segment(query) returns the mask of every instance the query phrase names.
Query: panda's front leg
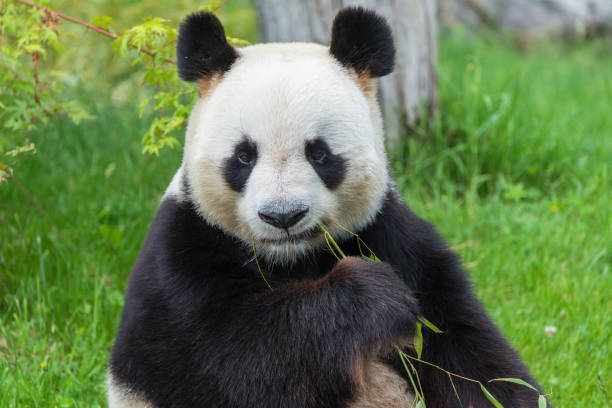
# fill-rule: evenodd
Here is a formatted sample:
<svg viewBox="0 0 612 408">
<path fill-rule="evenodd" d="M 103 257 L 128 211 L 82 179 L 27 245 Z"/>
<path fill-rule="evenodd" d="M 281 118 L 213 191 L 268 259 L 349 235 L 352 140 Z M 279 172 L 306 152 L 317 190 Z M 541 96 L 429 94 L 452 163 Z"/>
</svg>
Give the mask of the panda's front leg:
<svg viewBox="0 0 612 408">
<path fill-rule="evenodd" d="M 354 400 L 363 384 L 365 371 L 370 360 L 381 350 L 388 349 L 412 333 L 418 308 L 406 287 L 388 264 L 374 263 L 352 257 L 341 261 L 325 276 L 315 281 L 291 283 L 247 300 L 231 313 L 233 320 L 230 331 L 224 334 L 225 344 L 219 344 L 215 364 L 207 367 L 226 393 L 223 397 L 229 407 L 342 407 Z"/>
</svg>

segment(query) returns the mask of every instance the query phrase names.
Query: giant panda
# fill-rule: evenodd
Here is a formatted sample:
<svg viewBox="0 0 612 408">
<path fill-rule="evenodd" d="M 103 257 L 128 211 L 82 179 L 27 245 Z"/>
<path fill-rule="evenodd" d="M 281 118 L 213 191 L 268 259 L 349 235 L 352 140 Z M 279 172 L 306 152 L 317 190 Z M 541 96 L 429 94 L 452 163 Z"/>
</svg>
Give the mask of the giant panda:
<svg viewBox="0 0 612 408">
<path fill-rule="evenodd" d="M 393 71 L 395 50 L 390 29 L 384 18 L 365 8 L 343 8 L 335 17 L 329 46 L 306 43 L 260 44 L 237 50 L 228 44 L 220 21 L 211 13 L 199 12 L 189 15 L 180 26 L 177 47 L 178 73 L 183 80 L 196 83 L 199 96 L 188 122 L 183 161 L 165 193 L 130 277 L 124 308 L 110 362 L 107 379 L 109 407 L 358 407 L 413 407 L 414 390 L 396 348 L 415 355 L 411 343 L 419 316 L 424 316 L 444 332 L 437 334 L 424 329 L 422 359 L 457 374 L 484 382 L 498 377 L 516 377 L 540 388 L 475 297 L 460 262 L 430 224 L 418 217 L 402 202 L 390 176 L 374 80 Z M 491 407 L 478 384 L 456 379 L 452 385 L 446 373 L 426 364 L 414 363 L 427 407 Z M 517 383 L 493 382 L 486 387 L 504 407 L 537 407 L 538 393 Z M 329 232 L 347 257 L 338 260 L 328 247 L 321 225 Z M 355 233 L 383 262 L 372 262 L 359 256 L 362 245 L 351 233 Z"/>
</svg>

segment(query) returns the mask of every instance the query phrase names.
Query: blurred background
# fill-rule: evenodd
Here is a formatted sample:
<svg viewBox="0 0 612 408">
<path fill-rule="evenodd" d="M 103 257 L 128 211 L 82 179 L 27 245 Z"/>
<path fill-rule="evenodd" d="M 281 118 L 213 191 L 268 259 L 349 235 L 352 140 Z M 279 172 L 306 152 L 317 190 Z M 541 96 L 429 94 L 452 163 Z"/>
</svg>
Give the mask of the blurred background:
<svg viewBox="0 0 612 408">
<path fill-rule="evenodd" d="M 396 39 L 398 62 L 396 72 L 381 82 L 380 96 L 385 115 L 391 165 L 401 196 L 416 212 L 433 223 L 462 258 L 473 279 L 477 294 L 501 329 L 518 351 L 557 407 L 612 407 L 612 34 L 612 3 L 608 0 L 363 0 L 358 3 L 368 5 L 389 17 Z M 159 113 L 140 104 L 158 90 L 146 86 L 147 70 L 122 58 L 112 40 L 78 24 L 58 19 L 60 47 L 50 50 L 40 69 L 57 76 L 61 89 L 52 97 L 79 104 L 89 115 L 78 123 L 59 113 L 32 129 L 16 130 L 0 122 L 0 142 L 17 136 L 36 145 L 37 153 L 13 165 L 12 174 L 0 186 L 0 407 L 105 406 L 104 376 L 110 349 L 119 320 L 127 278 L 160 198 L 181 160 L 181 147 L 161 149 L 158 155 L 143 154 L 142 138 Z M 349 1 L 230 0 L 213 4 L 229 36 L 253 43 L 273 41 L 326 41 L 334 13 Z M 95 16 L 112 16 L 108 30 L 120 34 L 151 16 L 167 19 L 166 25 L 176 28 L 184 15 L 206 5 L 198 1 L 66 0 L 41 4 L 80 20 L 102 24 Z M 11 81 L 0 75 L 0 110 L 19 106 Z M 19 40 L 5 35 L 9 14 L 2 13 L 0 48 Z M 182 128 L 169 133 L 182 144 Z M 19 5 L 18 12 L 26 13 L 29 7 Z"/>
</svg>

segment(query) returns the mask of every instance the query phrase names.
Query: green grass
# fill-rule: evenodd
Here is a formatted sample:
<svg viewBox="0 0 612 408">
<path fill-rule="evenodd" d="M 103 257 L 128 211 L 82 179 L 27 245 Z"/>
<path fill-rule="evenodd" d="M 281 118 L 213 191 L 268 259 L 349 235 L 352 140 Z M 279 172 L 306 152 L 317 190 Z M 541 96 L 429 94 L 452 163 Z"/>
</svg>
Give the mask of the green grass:
<svg viewBox="0 0 612 408">
<path fill-rule="evenodd" d="M 403 197 L 418 213 L 436 224 L 449 243 L 459 251 L 475 282 L 477 293 L 507 337 L 511 340 L 558 407 L 610 407 L 612 403 L 612 296 L 612 177 L 610 166 L 612 155 L 612 58 L 600 43 L 568 47 L 541 44 L 524 55 L 493 37 L 471 38 L 461 32 L 442 38 L 440 68 L 442 112 L 429 123 L 429 137 L 422 126 L 415 128 L 408 144 L 394 153 L 393 165 Z M 78 127 L 60 118 L 35 138 L 40 153 L 18 165 L 15 175 L 39 203 L 58 230 L 53 228 L 13 182 L 0 186 L 0 407 L 105 406 L 104 373 L 120 314 L 128 273 L 141 245 L 158 201 L 180 161 L 180 151 L 167 152 L 158 158 L 141 156 L 140 138 L 148 126 L 145 119 L 138 119 L 137 106 L 110 107 L 110 95 L 98 94 L 94 103 L 86 90 L 80 94 L 96 114 L 96 119 Z M 555 326 L 558 331 L 549 338 L 544 327 Z"/>
<path fill-rule="evenodd" d="M 60 119 L 40 139 L 38 146 L 41 153 L 24 162 L 16 176 L 36 198 L 59 231 L 59 236 L 19 190 L 12 183 L 0 187 L 0 365 L 0 407 L 41 406 L 104 406 L 104 373 L 109 351 L 119 319 L 127 276 L 144 237 L 153 212 L 169 176 L 179 163 L 180 152 L 171 152 L 157 159 L 140 155 L 140 136 L 147 128 L 133 109 L 126 112 L 107 108 L 98 112 L 96 120 L 79 127 Z"/>
</svg>

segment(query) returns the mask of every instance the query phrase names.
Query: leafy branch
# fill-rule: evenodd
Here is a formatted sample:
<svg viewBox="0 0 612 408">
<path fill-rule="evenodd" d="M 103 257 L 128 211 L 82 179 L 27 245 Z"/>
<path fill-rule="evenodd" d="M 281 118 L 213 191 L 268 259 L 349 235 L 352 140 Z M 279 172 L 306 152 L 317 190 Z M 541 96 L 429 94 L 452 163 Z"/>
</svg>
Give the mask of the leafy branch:
<svg viewBox="0 0 612 408">
<path fill-rule="evenodd" d="M 103 27 L 88 23 L 60 12 L 55 11 L 47 7 L 39 5 L 23 0 L 13 0 L 24 5 L 44 11 L 49 17 L 55 21 L 59 18 L 81 25 L 112 39 L 117 40 L 121 38 L 121 36 L 113 33 L 103 28 Z M 138 51 L 154 57 L 156 53 L 143 48 Z M 175 61 L 169 58 L 165 58 L 164 61 L 173 64 L 177 63 Z"/>
<path fill-rule="evenodd" d="M 0 91 L 0 126 L 9 131 L 0 133 L 0 182 L 12 174 L 12 167 L 18 162 L 2 163 L 2 157 L 7 148 L 14 152 L 32 144 L 31 137 L 33 131 L 48 123 L 50 119 L 59 115 L 66 115 L 76 124 L 93 117 L 77 101 L 71 100 L 66 101 L 62 98 L 66 85 L 61 79 L 59 73 L 49 69 L 41 69 L 50 48 L 59 53 L 62 49 L 60 42 L 60 21 L 66 21 L 81 26 L 112 40 L 112 46 L 115 52 L 133 66 L 138 66 L 147 92 L 140 103 L 140 115 L 151 109 L 155 115 L 142 138 L 143 153 L 158 154 L 165 147 L 175 148 L 181 145 L 173 133 L 184 128 L 192 105 L 197 97 L 193 87 L 180 80 L 176 72 L 174 59 L 177 30 L 167 19 L 148 17 L 141 23 L 118 34 L 112 30 L 113 19 L 108 16 L 94 17 L 90 23 L 44 6 L 25 0 L 4 1 L 0 5 L 0 82 L 4 84 Z M 212 2 L 201 9 L 214 13 L 228 1 L 224 0 L 219 2 Z M 242 40 L 228 37 L 229 41 L 236 46 L 249 44 Z"/>
</svg>

